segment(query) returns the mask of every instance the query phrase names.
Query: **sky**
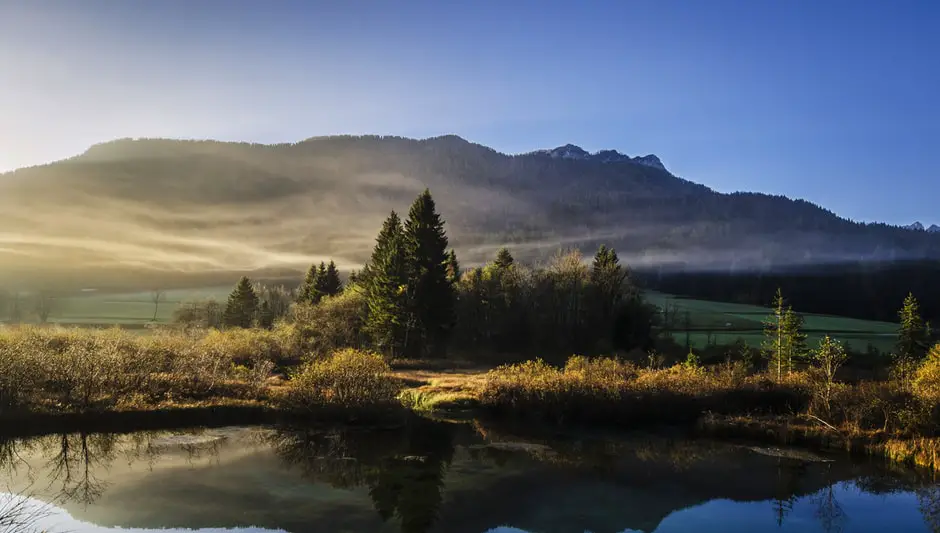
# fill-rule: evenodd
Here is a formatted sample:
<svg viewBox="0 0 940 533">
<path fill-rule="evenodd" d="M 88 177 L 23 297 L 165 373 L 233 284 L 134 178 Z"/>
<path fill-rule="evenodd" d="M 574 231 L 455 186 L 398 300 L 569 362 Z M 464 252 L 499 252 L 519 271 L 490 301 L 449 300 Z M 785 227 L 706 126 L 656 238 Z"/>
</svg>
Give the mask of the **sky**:
<svg viewBox="0 0 940 533">
<path fill-rule="evenodd" d="M 632 155 L 657 154 L 672 173 L 723 192 L 750 190 L 807 199 L 853 220 L 940 223 L 936 202 L 940 189 L 940 1 L 754 0 L 475 1 L 161 0 L 0 0 L 0 172 L 77 155 L 94 143 L 125 137 L 205 138 L 260 142 L 291 142 L 318 135 L 371 133 L 423 137 L 452 133 L 509 154 L 572 143 L 592 151 L 610 148 Z"/>
</svg>

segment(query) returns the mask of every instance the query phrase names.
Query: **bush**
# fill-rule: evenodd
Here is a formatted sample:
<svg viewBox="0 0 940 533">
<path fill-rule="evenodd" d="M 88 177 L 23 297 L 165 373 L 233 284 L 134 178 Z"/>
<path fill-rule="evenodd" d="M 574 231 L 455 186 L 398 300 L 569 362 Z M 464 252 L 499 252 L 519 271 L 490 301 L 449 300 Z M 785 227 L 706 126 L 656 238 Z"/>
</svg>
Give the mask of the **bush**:
<svg viewBox="0 0 940 533">
<path fill-rule="evenodd" d="M 931 349 L 925 359 L 919 366 L 914 373 L 912 386 L 916 396 L 926 401 L 933 403 L 940 403 L 940 343 Z"/>
<path fill-rule="evenodd" d="M 326 407 L 346 409 L 351 408 L 375 408 L 388 407 L 397 403 L 396 398 L 401 388 L 399 382 L 390 375 L 391 369 L 379 354 L 352 349 L 344 349 L 333 353 L 330 357 L 305 363 L 291 376 L 290 389 L 285 398 L 287 408 L 297 411 L 311 411 Z"/>
<path fill-rule="evenodd" d="M 365 295 L 357 286 L 353 286 L 336 296 L 323 298 L 318 305 L 296 304 L 291 310 L 291 330 L 291 334 L 295 343 L 301 351 L 320 357 L 326 356 L 344 348 L 363 348 L 369 343 L 364 331 L 364 320 L 368 313 L 368 307 Z"/>
</svg>

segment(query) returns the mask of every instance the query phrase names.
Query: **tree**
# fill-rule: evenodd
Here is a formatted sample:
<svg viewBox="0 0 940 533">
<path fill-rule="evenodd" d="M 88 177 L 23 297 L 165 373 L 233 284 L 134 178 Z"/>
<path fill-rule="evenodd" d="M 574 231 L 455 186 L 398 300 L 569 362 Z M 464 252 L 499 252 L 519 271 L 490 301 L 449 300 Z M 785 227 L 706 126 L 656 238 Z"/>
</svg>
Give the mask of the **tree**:
<svg viewBox="0 0 940 533">
<path fill-rule="evenodd" d="M 223 315 L 223 325 L 229 327 L 247 328 L 251 327 L 258 311 L 258 298 L 248 277 L 242 277 L 236 285 L 229 297 Z"/>
<path fill-rule="evenodd" d="M 782 378 L 783 374 L 792 371 L 793 362 L 803 356 L 805 352 L 805 342 L 806 336 L 802 332 L 803 319 L 787 305 L 779 287 L 774 300 L 772 315 L 765 322 L 763 350 L 768 360 L 770 369 L 775 372 L 778 380 Z"/>
<path fill-rule="evenodd" d="M 846 351 L 840 341 L 831 339 L 827 334 L 820 342 L 818 347 L 813 352 L 813 359 L 817 367 L 821 372 L 823 380 L 819 392 L 819 394 L 826 407 L 827 413 L 830 409 L 832 392 L 835 384 L 835 376 L 839 368 L 846 362 L 847 358 Z"/>
<path fill-rule="evenodd" d="M 343 287 L 338 270 L 333 260 L 331 260 L 323 272 L 320 288 L 323 295 L 330 296 L 334 296 L 338 294 L 342 291 Z"/>
<path fill-rule="evenodd" d="M 444 228 L 444 222 L 436 211 L 435 203 L 427 188 L 413 203 L 404 226 L 404 239 L 409 278 L 409 308 L 415 319 L 416 331 L 412 345 L 407 348 L 416 356 L 440 356 L 445 352 L 447 339 L 454 324 L 455 291 L 447 272 L 448 258 L 448 241 Z"/>
<path fill-rule="evenodd" d="M 447 277 L 451 284 L 458 284 L 460 277 L 460 269 L 455 250 L 451 249 L 448 254 L 446 263 Z"/>
<path fill-rule="evenodd" d="M 157 319 L 158 311 L 160 302 L 164 299 L 165 295 L 165 291 L 161 289 L 153 289 L 151 293 L 151 300 L 155 306 L 154 312 L 152 320 L 154 323 Z"/>
<path fill-rule="evenodd" d="M 41 292 L 37 295 L 35 312 L 40 323 L 45 325 L 54 309 L 55 300 L 48 292 Z"/>
<path fill-rule="evenodd" d="M 366 299 L 369 311 L 366 327 L 377 348 L 391 358 L 400 355 L 406 343 L 410 327 L 412 323 L 408 307 L 408 266 L 406 260 L 405 245 L 402 224 L 397 214 L 393 210 L 384 223 L 376 241 L 369 264 L 369 272 L 365 280 Z"/>
<path fill-rule="evenodd" d="M 510 267 L 514 264 L 514 259 L 510 252 L 506 247 L 503 247 L 498 250 L 494 264 L 497 268 L 502 269 L 506 269 Z"/>
<path fill-rule="evenodd" d="M 927 328 L 920 314 L 918 302 L 911 292 L 905 299 L 901 309 L 898 314 L 900 321 L 897 345 L 897 356 L 903 359 L 912 360 L 921 360 L 927 352 L 929 341 Z"/>
<path fill-rule="evenodd" d="M 312 264 L 308 270 L 302 283 L 297 292 L 297 302 L 313 305 L 317 304 L 322 296 L 318 289 L 318 285 L 323 284 L 320 280 L 320 271 L 316 264 Z"/>
</svg>

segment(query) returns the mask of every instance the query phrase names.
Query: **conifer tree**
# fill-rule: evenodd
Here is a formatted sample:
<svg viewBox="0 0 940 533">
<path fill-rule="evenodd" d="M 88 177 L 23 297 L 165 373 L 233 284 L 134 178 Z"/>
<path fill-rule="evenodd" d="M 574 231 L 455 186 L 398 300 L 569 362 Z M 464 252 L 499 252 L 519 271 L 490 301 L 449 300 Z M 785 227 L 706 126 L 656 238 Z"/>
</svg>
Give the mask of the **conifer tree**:
<svg viewBox="0 0 940 533">
<path fill-rule="evenodd" d="M 448 280 L 455 285 L 459 282 L 460 276 L 460 269 L 455 250 L 451 249 L 448 254 L 446 267 Z"/>
<path fill-rule="evenodd" d="M 258 305 L 257 322 L 258 327 L 266 329 L 270 329 L 274 325 L 275 315 L 268 300 L 261 300 L 259 307 Z"/>
<path fill-rule="evenodd" d="M 334 261 L 332 259 L 327 266 L 324 274 L 322 286 L 324 295 L 334 296 L 340 293 L 343 288 L 339 273 Z"/>
<path fill-rule="evenodd" d="M 510 252 L 507 248 L 503 247 L 498 250 L 494 264 L 498 269 L 504 269 L 508 268 L 514 264 L 514 259 Z"/>
<path fill-rule="evenodd" d="M 408 266 L 406 260 L 405 245 L 402 224 L 397 214 L 393 211 L 386 220 L 378 236 L 369 264 L 369 274 L 365 281 L 365 287 L 369 312 L 366 326 L 377 348 L 390 357 L 399 356 L 404 348 L 412 321 L 408 307 Z"/>
<path fill-rule="evenodd" d="M 792 370 L 794 361 L 799 359 L 805 355 L 806 351 L 805 341 L 806 337 L 802 332 L 803 319 L 786 304 L 780 289 L 778 288 L 774 301 L 773 313 L 765 322 L 763 350 L 768 360 L 770 369 L 776 374 L 778 381 L 785 374 Z"/>
<path fill-rule="evenodd" d="M 927 327 L 920 314 L 918 302 L 911 292 L 905 299 L 899 314 L 900 321 L 897 345 L 897 355 L 902 358 L 910 360 L 920 360 L 926 354 L 929 344 Z"/>
<path fill-rule="evenodd" d="M 412 337 L 413 343 L 407 348 L 416 356 L 430 355 L 439 356 L 444 353 L 448 336 L 454 322 L 455 291 L 447 272 L 448 255 L 447 250 L 448 241 L 444 229 L 444 222 L 436 211 L 435 203 L 427 188 L 412 204 L 404 229 L 405 243 L 409 272 L 409 306 L 415 320 L 417 335 Z"/>
<path fill-rule="evenodd" d="M 328 294 L 326 290 L 327 280 L 327 270 L 325 262 L 321 261 L 318 268 L 315 276 L 314 285 L 317 297 L 314 303 L 318 303 L 322 298 Z"/>
<path fill-rule="evenodd" d="M 321 284 L 319 275 L 319 271 L 315 263 L 308 269 L 304 280 L 298 290 L 297 295 L 297 302 L 312 305 L 318 304 L 322 296 L 317 286 Z"/>
<path fill-rule="evenodd" d="M 228 299 L 223 315 L 223 325 L 229 327 L 234 327 L 247 328 L 251 327 L 258 310 L 258 298 L 248 277 L 242 277 L 233 290 Z"/>
</svg>

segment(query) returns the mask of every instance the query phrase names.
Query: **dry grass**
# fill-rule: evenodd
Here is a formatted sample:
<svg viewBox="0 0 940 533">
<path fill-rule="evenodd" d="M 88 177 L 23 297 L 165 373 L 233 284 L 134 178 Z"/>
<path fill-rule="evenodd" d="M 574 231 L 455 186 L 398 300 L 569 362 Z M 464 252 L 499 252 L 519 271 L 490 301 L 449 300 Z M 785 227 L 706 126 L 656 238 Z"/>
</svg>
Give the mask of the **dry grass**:
<svg viewBox="0 0 940 533">
<path fill-rule="evenodd" d="M 773 382 L 759 374 L 740 379 L 723 374 L 721 368 L 707 369 L 692 363 L 685 363 L 662 369 L 638 368 L 631 363 L 609 358 L 590 359 L 576 356 L 570 359 L 564 368 L 556 368 L 540 360 L 500 367 L 487 374 L 480 396 L 482 405 L 497 413 L 510 413 L 562 422 L 601 423 L 619 425 L 630 425 L 638 423 L 674 423 L 694 421 L 706 411 L 735 413 L 786 412 L 804 408 L 809 398 L 808 390 L 798 376 L 781 383 Z"/>
<path fill-rule="evenodd" d="M 28 412 L 76 413 L 139 409 L 145 407 L 212 403 L 220 399 L 261 402 L 267 400 L 266 383 L 276 363 L 288 351 L 275 332 L 259 330 L 212 331 L 207 333 L 158 332 L 148 336 L 140 336 L 118 329 L 99 330 L 25 326 L 0 330 L 0 415 Z"/>
</svg>

